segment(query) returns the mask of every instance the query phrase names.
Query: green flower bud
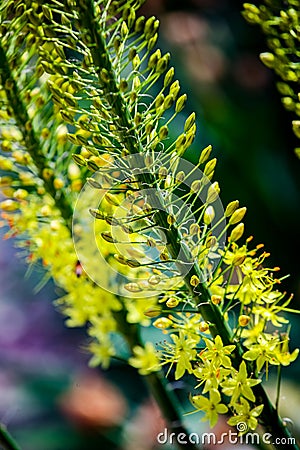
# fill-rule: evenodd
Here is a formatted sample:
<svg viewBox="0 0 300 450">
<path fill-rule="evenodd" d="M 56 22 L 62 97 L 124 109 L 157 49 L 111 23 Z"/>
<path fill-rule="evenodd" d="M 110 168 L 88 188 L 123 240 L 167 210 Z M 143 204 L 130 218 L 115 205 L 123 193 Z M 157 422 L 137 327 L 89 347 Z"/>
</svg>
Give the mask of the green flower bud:
<svg viewBox="0 0 300 450">
<path fill-rule="evenodd" d="M 144 28 L 145 21 L 145 17 L 143 16 L 139 16 L 141 17 L 138 17 L 135 23 L 135 26 L 134 31 L 138 33 L 142 31 Z"/>
<path fill-rule="evenodd" d="M 300 140 L 300 120 L 293 120 L 292 123 L 292 127 L 294 132 L 298 139 L 299 138 Z"/>
<path fill-rule="evenodd" d="M 102 232 L 101 235 L 104 240 L 110 243 L 117 243 L 117 242 L 112 236 L 110 232 Z"/>
<path fill-rule="evenodd" d="M 179 97 L 176 103 L 175 109 L 176 113 L 177 113 L 181 112 L 184 108 L 186 103 L 187 97 L 186 93 L 185 95 L 184 93 L 183 95 Z"/>
<path fill-rule="evenodd" d="M 246 207 L 242 207 L 235 210 L 229 220 L 229 224 L 232 225 L 237 223 L 241 221 L 245 215 L 247 209 Z"/>
<path fill-rule="evenodd" d="M 186 132 L 194 125 L 196 116 L 194 111 L 193 113 L 191 113 L 189 117 L 186 119 L 184 127 L 184 131 Z"/>
<path fill-rule="evenodd" d="M 202 164 L 208 160 L 210 156 L 212 150 L 212 146 L 210 145 L 207 146 L 207 147 L 203 149 L 200 155 L 199 162 L 199 164 Z"/>
<path fill-rule="evenodd" d="M 121 36 L 121 38 L 124 39 L 126 38 L 129 32 L 127 25 L 125 21 L 123 21 L 121 27 L 121 32 L 120 30 Z"/>
<path fill-rule="evenodd" d="M 168 53 L 167 53 L 161 58 L 160 58 L 157 64 L 156 68 L 156 72 L 160 74 L 162 74 L 166 70 L 169 63 L 170 58 L 170 54 Z"/>
<path fill-rule="evenodd" d="M 174 103 L 174 99 L 172 95 L 168 94 L 170 95 L 167 95 L 164 101 L 163 108 L 165 110 L 169 109 L 173 104 Z"/>
<path fill-rule="evenodd" d="M 164 80 L 164 85 L 163 85 L 165 89 L 169 84 L 170 84 L 174 76 L 174 67 L 171 67 L 166 74 Z"/>
<path fill-rule="evenodd" d="M 157 49 L 149 58 L 148 64 L 148 68 L 150 69 L 154 69 L 156 66 L 158 62 L 161 58 L 161 53 L 160 49 Z"/>
<path fill-rule="evenodd" d="M 200 284 L 200 280 L 199 280 L 198 276 L 194 275 L 193 274 L 190 280 L 190 282 L 191 286 L 196 287 Z"/>
<path fill-rule="evenodd" d="M 158 34 L 157 33 L 152 37 L 150 38 L 152 39 L 149 39 L 147 47 L 148 51 L 152 50 L 154 47 L 156 43 L 158 38 Z"/>
<path fill-rule="evenodd" d="M 161 140 L 163 140 L 167 138 L 168 134 L 168 127 L 165 125 L 164 125 L 160 128 L 158 136 L 159 136 L 160 141 Z"/>
<path fill-rule="evenodd" d="M 194 180 L 191 185 L 190 190 L 193 193 L 197 193 L 201 190 L 202 186 L 202 181 L 200 180 Z"/>
<path fill-rule="evenodd" d="M 110 77 L 108 72 L 107 69 L 103 68 L 102 68 L 100 72 L 100 76 L 101 80 L 105 83 L 109 83 L 110 81 Z"/>
<path fill-rule="evenodd" d="M 230 202 L 227 206 L 225 212 L 225 217 L 229 217 L 230 216 L 235 212 L 239 205 L 239 201 L 237 200 Z"/>
<path fill-rule="evenodd" d="M 157 111 L 162 105 L 163 105 L 164 101 L 165 98 L 163 94 L 162 93 L 158 95 L 155 100 L 155 107 Z"/>
<path fill-rule="evenodd" d="M 141 264 L 139 263 L 140 262 L 134 259 L 128 259 L 126 262 L 127 265 L 132 268 L 136 268 L 141 266 Z"/>
<path fill-rule="evenodd" d="M 128 283 L 123 287 L 128 291 L 134 293 L 141 292 L 142 290 L 140 286 L 136 283 Z"/>
<path fill-rule="evenodd" d="M 206 175 L 208 177 L 214 173 L 215 165 L 216 167 L 217 160 L 218 159 L 214 158 L 213 159 L 207 162 L 204 169 L 204 175 Z"/>
<path fill-rule="evenodd" d="M 175 81 L 174 81 L 170 87 L 170 89 L 169 93 L 173 95 L 174 99 L 176 99 L 180 90 L 180 85 L 178 80 L 177 80 Z"/>
<path fill-rule="evenodd" d="M 150 318 L 154 318 L 159 316 L 161 313 L 161 307 L 157 307 L 159 306 L 155 307 L 149 308 L 145 311 L 144 310 L 144 315 Z"/>
<path fill-rule="evenodd" d="M 73 154 L 72 157 L 75 162 L 76 163 L 81 166 L 86 166 L 87 164 L 87 163 L 83 156 L 78 154 Z"/>
<path fill-rule="evenodd" d="M 269 52 L 263 52 L 265 53 L 261 53 L 259 56 L 261 60 L 264 64 L 266 66 L 269 68 L 274 68 L 275 64 L 275 58 L 274 54 L 273 54 Z"/>
<path fill-rule="evenodd" d="M 212 206 L 208 206 L 205 211 L 204 213 L 203 220 L 206 225 L 210 225 L 212 222 L 215 216 L 215 212 L 213 207 Z"/>
<path fill-rule="evenodd" d="M 244 232 L 244 225 L 243 223 L 239 223 L 232 231 L 230 235 L 229 240 L 231 242 L 235 242 L 242 237 L 242 236 Z"/>
<path fill-rule="evenodd" d="M 178 183 L 182 183 L 184 181 L 185 177 L 185 173 L 182 171 L 181 171 L 177 173 L 175 177 L 175 182 Z"/>
<path fill-rule="evenodd" d="M 214 182 L 213 184 L 209 186 L 207 194 L 206 203 L 208 203 L 209 204 L 214 202 L 218 197 L 220 193 L 220 188 L 218 182 Z"/>
</svg>

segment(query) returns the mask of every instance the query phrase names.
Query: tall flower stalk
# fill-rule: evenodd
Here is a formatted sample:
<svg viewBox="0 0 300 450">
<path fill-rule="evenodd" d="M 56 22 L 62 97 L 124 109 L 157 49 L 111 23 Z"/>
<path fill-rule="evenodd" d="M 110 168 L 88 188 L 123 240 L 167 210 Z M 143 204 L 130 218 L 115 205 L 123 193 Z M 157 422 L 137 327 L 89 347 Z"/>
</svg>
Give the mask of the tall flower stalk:
<svg viewBox="0 0 300 450">
<path fill-rule="evenodd" d="M 2 33 L 0 52 L 2 99 L 1 121 L 5 122 L 0 169 L 5 172 L 1 180 L 2 189 L 8 198 L 1 203 L 4 218 L 11 228 L 10 234 L 23 236 L 20 245 L 26 248 L 30 263 L 41 259 L 48 272 L 67 294 L 56 302 L 67 317 L 68 326 L 88 325 L 88 331 L 93 340 L 90 345 L 91 365 L 108 366 L 111 358 L 122 357 L 146 377 L 165 416 L 177 436 L 185 431 L 174 401 L 161 378 L 162 368 L 167 367 L 167 377 L 172 369 L 176 380 L 189 374 L 199 391 L 190 398 L 195 411 L 203 411 L 211 426 L 215 425 L 222 414 L 229 415 L 228 424 L 235 426 L 242 422 L 247 425 L 240 432 L 254 431 L 259 423 L 272 436 L 277 448 L 285 448 L 287 442 L 294 448 L 299 448 L 279 416 L 278 405 L 274 407 L 265 392 L 261 381 L 271 365 L 286 366 L 296 359 L 299 350 L 288 351 L 289 328 L 281 332 L 273 330 L 289 323 L 283 315 L 292 299 L 279 291 L 278 268 L 265 268 L 268 255 L 261 246 L 251 247 L 252 236 L 238 245 L 244 233 L 243 219 L 247 210 L 237 200 L 230 202 L 223 210 L 218 182 L 212 182 L 217 159 L 211 158 L 212 146 L 202 149 L 197 165 L 193 166 L 183 159 L 184 151 L 192 145 L 196 132 L 196 118 L 194 112 L 184 120 L 181 134 L 173 141 L 168 136 L 171 122 L 182 115 L 187 97 L 181 93 L 168 53 L 163 55 L 156 45 L 159 21 L 154 17 L 137 16 L 140 1 L 117 2 L 106 0 L 28 2 L 2 1 L 1 15 Z M 141 328 L 151 326 L 162 331 L 163 340 L 157 347 L 141 338 Z M 127 353 L 119 355 L 115 334 L 122 335 L 127 343 Z M 71 237 L 72 215 L 75 250 Z"/>
</svg>

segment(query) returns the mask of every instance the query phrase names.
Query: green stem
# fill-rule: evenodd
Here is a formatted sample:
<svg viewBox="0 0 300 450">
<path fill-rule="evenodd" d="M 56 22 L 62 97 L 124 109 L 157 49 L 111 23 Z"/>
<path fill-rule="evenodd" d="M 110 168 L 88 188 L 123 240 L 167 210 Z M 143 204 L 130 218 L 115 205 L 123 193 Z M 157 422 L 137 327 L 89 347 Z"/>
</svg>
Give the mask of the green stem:
<svg viewBox="0 0 300 450">
<path fill-rule="evenodd" d="M 71 206 L 63 191 L 58 192 L 55 188 L 53 183 L 55 176 L 49 166 L 46 158 L 42 151 L 40 142 L 33 127 L 32 122 L 28 114 L 27 109 L 21 98 L 21 94 L 16 81 L 10 68 L 9 62 L 5 51 L 0 42 L 0 72 L 2 80 L 2 84 L 5 90 L 8 102 L 13 112 L 16 123 L 22 134 L 25 143 L 26 149 L 34 162 L 40 179 L 43 180 L 44 186 L 46 190 L 54 200 L 56 205 L 69 228 L 71 227 L 70 219 L 72 216 L 73 211 Z M 49 169 L 50 176 L 45 179 L 44 172 L 45 169 Z"/>
<path fill-rule="evenodd" d="M 124 147 L 132 155 L 143 152 L 143 147 L 133 125 L 133 119 L 120 91 L 106 46 L 104 35 L 101 31 L 95 17 L 93 0 L 76 1 L 79 14 L 80 29 L 82 30 L 82 39 L 89 48 L 94 64 L 98 69 L 99 82 L 105 93 L 112 110 L 115 114 L 115 125 L 119 132 L 119 137 Z M 185 278 L 186 286 L 193 297 L 195 303 L 204 320 L 210 324 L 210 332 L 213 337 L 220 335 L 225 346 L 233 342 L 233 335 L 222 315 L 220 308 L 210 302 L 211 295 L 209 290 L 204 283 L 194 288 L 190 284 L 190 280 L 193 275 L 199 277 L 201 273 L 197 264 L 194 263 Z M 266 431 L 271 433 L 274 439 L 284 442 L 291 437 L 289 432 L 282 422 L 275 408 L 274 408 L 261 385 L 257 385 L 254 389 L 256 397 L 256 404 L 265 404 L 264 408 L 260 418 Z M 190 260 L 186 250 L 181 248 L 180 242 L 182 241 L 179 231 L 175 226 L 169 226 L 167 219 L 167 214 L 159 197 L 153 195 L 150 203 L 153 209 L 159 210 L 155 215 L 156 226 L 165 229 L 168 249 L 172 259 L 176 259 L 181 251 L 184 264 Z M 242 359 L 242 347 L 235 341 L 236 350 L 232 358 L 233 367 L 238 367 Z M 145 186 L 153 186 L 154 180 L 149 173 L 140 175 L 139 181 Z M 101 78 L 101 71 L 104 67 L 108 76 L 105 84 Z M 286 448 L 286 444 L 275 443 L 278 450 Z M 162 385 L 158 395 L 164 395 Z M 290 448 L 298 449 L 298 445 L 294 444 Z M 165 414 L 169 411 L 162 410 Z M 163 408 L 162 401 L 160 407 Z"/>
<path fill-rule="evenodd" d="M 0 446 L 1 446 L 6 450 L 21 450 L 20 448 L 8 432 L 5 426 L 6 425 L 0 424 Z"/>
<path fill-rule="evenodd" d="M 281 365 L 278 366 L 277 379 L 276 397 L 275 407 L 277 412 L 279 413 L 279 405 L 280 397 L 281 383 L 282 373 L 282 369 Z"/>
</svg>

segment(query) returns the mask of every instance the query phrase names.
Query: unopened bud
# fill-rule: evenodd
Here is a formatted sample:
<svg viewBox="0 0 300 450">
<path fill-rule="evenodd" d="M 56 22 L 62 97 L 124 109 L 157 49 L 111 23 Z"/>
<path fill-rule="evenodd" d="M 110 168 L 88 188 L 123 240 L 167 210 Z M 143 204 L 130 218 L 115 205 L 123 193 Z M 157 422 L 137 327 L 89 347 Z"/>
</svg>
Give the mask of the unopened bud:
<svg viewBox="0 0 300 450">
<path fill-rule="evenodd" d="M 202 164 L 206 162 L 209 158 L 212 150 L 212 146 L 210 145 L 203 149 L 200 155 L 199 162 L 199 164 Z"/>
<path fill-rule="evenodd" d="M 165 317 L 160 317 L 162 318 L 157 319 L 153 322 L 153 326 L 159 329 L 164 329 L 168 328 L 172 325 L 172 321 L 169 319 Z"/>
<path fill-rule="evenodd" d="M 191 185 L 190 190 L 190 191 L 194 193 L 198 193 L 201 190 L 202 184 L 201 180 L 194 180 Z"/>
<path fill-rule="evenodd" d="M 184 95 L 180 96 L 176 102 L 175 110 L 177 114 L 178 113 L 181 112 L 184 108 L 186 103 L 187 97 L 187 95 L 186 94 L 182 94 Z"/>
<path fill-rule="evenodd" d="M 203 321 L 201 321 L 199 325 L 199 331 L 202 332 L 206 332 L 209 328 L 209 324 L 207 322 Z"/>
<path fill-rule="evenodd" d="M 213 207 L 212 206 L 208 206 L 205 211 L 204 213 L 203 220 L 206 225 L 210 225 L 212 222 L 215 216 L 215 212 Z"/>
<path fill-rule="evenodd" d="M 222 299 L 223 298 L 219 295 L 212 295 L 211 298 L 211 302 L 216 305 L 219 305 L 221 303 Z"/>
<path fill-rule="evenodd" d="M 244 207 L 236 209 L 232 215 L 229 220 L 229 224 L 232 225 L 237 223 L 241 221 L 244 217 L 247 209 L 246 207 Z"/>
<path fill-rule="evenodd" d="M 242 314 L 243 315 L 240 315 L 238 319 L 239 325 L 243 327 L 247 326 L 251 319 L 250 316 Z"/>
<path fill-rule="evenodd" d="M 144 315 L 150 318 L 154 318 L 159 316 L 161 313 L 161 308 L 157 306 L 157 307 L 148 308 L 145 312 L 144 310 Z"/>
<path fill-rule="evenodd" d="M 179 300 L 178 299 L 174 297 L 171 297 L 167 300 L 166 305 L 166 306 L 170 308 L 174 308 L 178 306 L 179 302 Z"/>
<path fill-rule="evenodd" d="M 192 126 L 196 123 L 195 122 L 196 115 L 194 111 L 193 113 L 191 113 L 189 117 L 186 119 L 184 127 L 184 131 L 187 132 L 191 127 Z"/>
<path fill-rule="evenodd" d="M 227 206 L 225 212 L 225 217 L 228 217 L 232 215 L 237 209 L 239 205 L 239 201 L 237 200 L 230 202 Z"/>
<path fill-rule="evenodd" d="M 274 54 L 273 54 L 269 52 L 263 52 L 265 53 L 261 53 L 259 56 L 264 65 L 268 67 L 269 68 L 274 68 L 275 60 Z"/>
<path fill-rule="evenodd" d="M 209 186 L 207 194 L 206 203 L 208 203 L 209 204 L 214 202 L 218 197 L 220 193 L 220 188 L 218 182 L 214 182 L 213 184 Z"/>
<path fill-rule="evenodd" d="M 243 223 L 239 223 L 232 231 L 230 235 L 229 240 L 230 242 L 234 242 L 241 238 L 244 232 L 244 225 Z"/>
<path fill-rule="evenodd" d="M 140 292 L 142 291 L 141 287 L 136 283 L 127 283 L 124 287 L 126 290 L 133 293 Z"/>
<path fill-rule="evenodd" d="M 213 159 L 207 162 L 204 169 L 204 174 L 208 177 L 212 174 L 215 168 L 217 161 L 216 157 L 215 159 L 214 157 Z"/>
<path fill-rule="evenodd" d="M 110 232 L 102 232 L 101 235 L 104 240 L 110 243 L 115 243 L 117 242 L 112 236 Z"/>
<path fill-rule="evenodd" d="M 171 82 L 174 76 L 174 67 L 171 67 L 167 72 L 164 78 L 164 88 L 166 88 Z"/>
<path fill-rule="evenodd" d="M 200 284 L 200 280 L 199 280 L 198 276 L 194 275 L 193 274 L 190 280 L 190 282 L 191 286 L 196 287 Z"/>
</svg>

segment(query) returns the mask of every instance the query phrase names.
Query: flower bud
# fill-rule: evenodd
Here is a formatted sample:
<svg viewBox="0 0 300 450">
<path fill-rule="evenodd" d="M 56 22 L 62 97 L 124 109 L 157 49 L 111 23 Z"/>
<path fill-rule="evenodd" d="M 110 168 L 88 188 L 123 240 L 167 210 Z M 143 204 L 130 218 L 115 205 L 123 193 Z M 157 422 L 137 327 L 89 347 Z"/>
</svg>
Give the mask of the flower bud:
<svg viewBox="0 0 300 450">
<path fill-rule="evenodd" d="M 85 166 L 87 165 L 86 161 L 82 155 L 77 154 L 73 154 L 72 157 L 75 162 L 79 165 L 81 166 Z"/>
<path fill-rule="evenodd" d="M 128 259 L 126 262 L 127 265 L 132 268 L 136 268 L 141 266 L 141 263 L 138 261 L 134 259 Z"/>
<path fill-rule="evenodd" d="M 159 130 L 159 139 L 162 140 L 166 139 L 168 135 L 168 129 L 167 125 L 163 125 Z"/>
<path fill-rule="evenodd" d="M 140 18 L 139 16 L 135 22 L 135 29 L 134 27 L 135 32 L 139 33 L 140 32 L 143 30 L 145 21 L 145 17 L 144 16 L 140 16 Z"/>
<path fill-rule="evenodd" d="M 0 208 L 1 210 L 9 212 L 17 210 L 19 206 L 18 202 L 14 201 L 10 199 L 9 199 L 2 201 L 0 204 Z"/>
<path fill-rule="evenodd" d="M 274 68 L 275 63 L 275 59 L 274 54 L 273 54 L 269 52 L 263 52 L 265 53 L 261 53 L 259 56 L 264 65 L 268 67 L 269 68 Z"/>
<path fill-rule="evenodd" d="M 230 202 L 227 206 L 225 212 L 225 217 L 228 217 L 232 215 L 237 209 L 239 205 L 239 201 L 237 200 Z"/>
<path fill-rule="evenodd" d="M 300 139 L 300 120 L 293 120 L 292 123 L 292 127 L 294 132 L 298 139 L 299 137 Z"/>
<path fill-rule="evenodd" d="M 199 325 L 199 331 L 201 332 L 205 332 L 209 330 L 209 324 L 207 322 L 203 321 L 201 321 Z"/>
<path fill-rule="evenodd" d="M 198 235 L 200 232 L 200 226 L 196 223 L 194 223 L 190 225 L 189 232 L 191 236 Z"/>
<path fill-rule="evenodd" d="M 159 168 L 158 175 L 160 179 L 165 179 L 167 176 L 168 175 L 168 171 L 166 167 L 163 166 Z"/>
<path fill-rule="evenodd" d="M 218 182 L 214 182 L 213 184 L 209 186 L 207 194 L 206 203 L 208 203 L 209 204 L 214 202 L 218 197 L 220 193 L 220 188 Z"/>
<path fill-rule="evenodd" d="M 212 295 L 211 298 L 211 302 L 215 305 L 219 305 L 221 303 L 222 299 L 223 298 L 219 295 Z"/>
<path fill-rule="evenodd" d="M 112 236 L 110 232 L 102 232 L 101 235 L 104 240 L 110 243 L 115 243 L 117 242 Z"/>
<path fill-rule="evenodd" d="M 170 58 L 170 54 L 168 53 L 161 58 L 159 60 L 156 67 L 156 72 L 160 74 L 162 74 L 167 68 Z"/>
<path fill-rule="evenodd" d="M 64 186 L 64 181 L 60 178 L 55 178 L 53 181 L 53 185 L 56 190 L 62 189 Z"/>
<path fill-rule="evenodd" d="M 208 206 L 205 211 L 204 213 L 203 220 L 206 225 L 210 225 L 212 222 L 215 216 L 215 212 L 213 207 L 212 206 Z"/>
<path fill-rule="evenodd" d="M 161 279 L 159 275 L 153 275 L 149 277 L 148 282 L 148 283 L 152 285 L 156 285 L 160 283 Z"/>
<path fill-rule="evenodd" d="M 157 319 L 153 322 L 153 326 L 159 329 L 164 329 L 168 328 L 172 325 L 172 321 L 169 319 L 165 317 L 160 317 L 162 318 Z"/>
<path fill-rule="evenodd" d="M 170 87 L 170 89 L 169 94 L 173 95 L 173 98 L 176 99 L 178 94 L 180 90 L 180 85 L 178 80 L 174 81 Z"/>
<path fill-rule="evenodd" d="M 193 113 L 191 113 L 189 117 L 186 119 L 184 127 L 184 131 L 187 132 L 195 123 L 195 121 L 196 115 L 194 111 Z"/>
<path fill-rule="evenodd" d="M 126 38 L 129 32 L 127 25 L 125 21 L 123 21 L 121 27 L 121 36 L 124 40 Z"/>
<path fill-rule="evenodd" d="M 241 221 L 245 215 L 247 209 L 246 207 L 242 207 L 235 210 L 229 220 L 229 224 L 232 225 L 237 223 Z"/>
<path fill-rule="evenodd" d="M 212 150 L 212 146 L 210 145 L 208 146 L 202 150 L 199 160 L 199 164 L 202 164 L 207 161 L 210 156 Z"/>
<path fill-rule="evenodd" d="M 148 309 L 144 311 L 144 315 L 150 318 L 154 318 L 159 316 L 161 313 L 161 308 L 157 306 L 156 307 L 148 308 Z"/>
<path fill-rule="evenodd" d="M 124 287 L 126 290 L 133 293 L 140 292 L 142 291 L 141 287 L 136 283 L 127 283 Z"/>
<path fill-rule="evenodd" d="M 179 305 L 179 301 L 178 299 L 174 297 L 170 297 L 166 302 L 166 306 L 170 308 L 174 308 Z"/>
<path fill-rule="evenodd" d="M 204 174 L 208 177 L 213 173 L 218 159 L 214 158 L 212 160 L 208 161 L 206 165 L 205 166 L 204 170 Z"/>
<path fill-rule="evenodd" d="M 174 101 L 173 95 L 169 94 L 170 95 L 167 95 L 164 101 L 163 107 L 165 111 L 166 110 L 170 108 L 173 105 Z"/>
<path fill-rule="evenodd" d="M 158 38 L 158 34 L 156 32 L 149 40 L 147 46 L 148 51 L 152 50 L 154 47 L 156 43 Z"/>
<path fill-rule="evenodd" d="M 185 177 L 185 173 L 182 171 L 181 171 L 177 173 L 175 177 L 175 182 L 178 183 L 182 183 L 184 181 Z"/>
<path fill-rule="evenodd" d="M 105 216 L 100 210 L 91 208 L 90 207 L 89 211 L 91 215 L 97 219 L 104 220 L 105 218 Z"/>
<path fill-rule="evenodd" d="M 171 67 L 167 72 L 164 78 L 164 88 L 166 88 L 171 82 L 174 76 L 174 67 Z"/>
<path fill-rule="evenodd" d="M 200 284 L 200 280 L 199 280 L 198 276 L 194 275 L 193 274 L 190 280 L 190 282 L 191 286 L 196 287 Z"/>
<path fill-rule="evenodd" d="M 232 231 L 230 235 L 229 240 L 230 242 L 234 242 L 241 238 L 244 232 L 244 225 L 243 223 L 239 223 Z"/>
<path fill-rule="evenodd" d="M 184 108 L 186 103 L 187 97 L 186 93 L 185 95 L 184 93 L 183 95 L 179 97 L 176 103 L 175 109 L 176 113 L 177 113 L 181 112 Z"/>
<path fill-rule="evenodd" d="M 243 315 L 240 315 L 238 319 L 239 325 L 243 327 L 247 326 L 251 319 L 250 316 L 242 314 Z"/>
<path fill-rule="evenodd" d="M 200 180 L 194 180 L 191 184 L 190 191 L 193 193 L 198 193 L 201 189 L 202 185 L 202 181 Z"/>
</svg>

